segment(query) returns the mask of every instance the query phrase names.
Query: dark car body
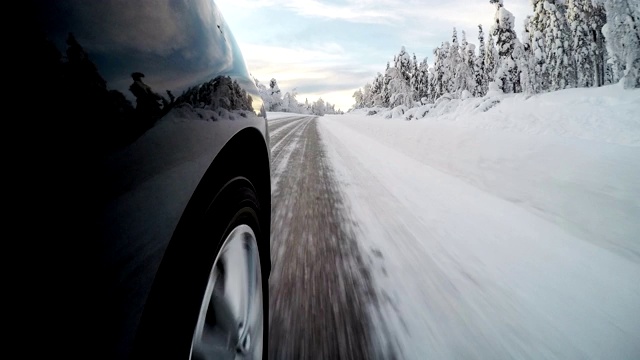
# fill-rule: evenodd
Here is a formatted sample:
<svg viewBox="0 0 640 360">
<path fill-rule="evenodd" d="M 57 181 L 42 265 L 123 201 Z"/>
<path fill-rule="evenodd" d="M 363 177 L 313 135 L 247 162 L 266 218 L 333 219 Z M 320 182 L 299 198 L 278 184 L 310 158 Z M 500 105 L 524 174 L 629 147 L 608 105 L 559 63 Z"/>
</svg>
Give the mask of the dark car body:
<svg viewBox="0 0 640 360">
<path fill-rule="evenodd" d="M 39 276 L 46 299 L 41 318 L 47 333 L 38 347 L 52 354 L 59 349 L 65 358 L 137 358 L 182 356 L 191 339 L 197 300 L 221 241 L 212 229 L 211 245 L 196 243 L 210 227 L 225 229 L 225 204 L 220 190 L 235 186 L 250 189 L 258 205 L 257 221 L 262 235 L 257 239 L 264 289 L 269 275 L 270 177 L 269 137 L 261 99 L 228 26 L 212 0 L 87 1 L 83 0 L 51 1 L 30 1 L 23 31 L 18 31 L 19 39 L 27 48 L 21 70 L 25 90 L 23 101 L 27 126 L 33 134 L 23 146 L 30 148 L 20 189 L 26 193 L 21 215 L 30 219 L 23 235 L 30 239 L 39 239 Z M 265 323 L 267 295 L 264 290 Z"/>
</svg>

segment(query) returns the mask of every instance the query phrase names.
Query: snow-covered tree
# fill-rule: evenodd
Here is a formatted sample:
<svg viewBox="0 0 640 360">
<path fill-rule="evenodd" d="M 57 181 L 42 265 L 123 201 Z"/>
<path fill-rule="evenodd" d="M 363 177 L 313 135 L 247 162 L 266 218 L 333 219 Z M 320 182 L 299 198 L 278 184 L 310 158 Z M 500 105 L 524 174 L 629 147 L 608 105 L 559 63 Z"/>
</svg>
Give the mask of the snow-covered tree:
<svg viewBox="0 0 640 360">
<path fill-rule="evenodd" d="M 372 86 L 370 83 L 366 83 L 364 87 L 362 93 L 362 100 L 364 107 L 372 107 L 373 105 L 373 98 L 371 88 L 372 90 Z"/>
<path fill-rule="evenodd" d="M 388 74 L 390 67 L 389 61 L 388 63 L 387 61 L 387 65 L 383 79 L 383 85 L 381 95 L 381 106 L 388 107 L 390 106 L 391 92 L 390 86 L 389 84 L 391 80 L 391 78 Z"/>
<path fill-rule="evenodd" d="M 335 105 L 328 102 L 326 102 L 325 107 L 325 114 L 334 114 L 338 113 L 335 108 Z"/>
<path fill-rule="evenodd" d="M 419 101 L 420 99 L 420 94 L 419 96 L 420 91 L 419 84 L 419 64 L 416 57 L 415 53 L 414 52 L 411 65 L 411 69 L 410 86 L 412 88 L 414 96 L 414 101 Z"/>
<path fill-rule="evenodd" d="M 594 58 L 595 86 L 601 86 L 605 85 L 605 70 L 607 67 L 606 61 L 607 57 L 607 53 L 604 36 L 602 30 L 607 20 L 604 5 L 594 2 L 592 4 L 592 12 L 588 18 L 589 20 L 591 36 L 593 40 L 594 50 L 593 49 Z"/>
<path fill-rule="evenodd" d="M 282 96 L 281 91 L 279 87 L 275 78 L 272 78 L 269 83 L 269 100 L 270 106 L 267 111 L 280 111 L 282 106 Z"/>
<path fill-rule="evenodd" d="M 425 58 L 419 65 L 416 70 L 416 74 L 414 75 L 415 81 L 414 94 L 416 99 L 421 102 L 424 103 L 429 101 L 429 68 L 427 58 Z"/>
<path fill-rule="evenodd" d="M 290 93 L 288 92 L 283 96 L 282 100 L 281 111 L 286 112 L 295 112 L 291 110 L 293 109 L 291 108 L 295 108 L 295 104 L 292 103 Z"/>
<path fill-rule="evenodd" d="M 448 43 L 444 42 L 441 46 L 434 49 L 434 66 L 431 72 L 433 77 L 429 83 L 430 93 L 430 100 L 434 102 L 447 92 L 446 83 L 450 75 L 446 74 L 446 66 L 448 51 Z"/>
<path fill-rule="evenodd" d="M 445 63 L 444 70 L 444 74 L 443 78 L 445 90 L 448 93 L 456 93 L 459 84 L 457 83 L 458 77 L 457 70 L 458 72 L 458 67 L 462 61 L 462 58 L 460 56 L 460 47 L 458 42 L 457 31 L 454 26 L 452 36 L 452 40 L 451 44 L 445 43 L 445 46 L 448 53 Z"/>
<path fill-rule="evenodd" d="M 436 87 L 436 83 L 435 68 L 433 67 L 429 67 L 428 79 L 427 90 L 427 103 L 432 103 L 435 101 L 436 97 L 435 98 L 436 93 L 435 89 Z"/>
<path fill-rule="evenodd" d="M 520 58 L 519 67 L 521 70 L 521 77 L 520 77 L 522 89 L 524 93 L 532 94 L 540 92 L 540 90 L 536 78 L 536 67 L 537 63 L 536 58 L 533 52 L 533 48 L 531 43 L 532 37 L 529 31 L 531 27 L 529 23 L 531 19 L 531 16 L 527 16 L 524 23 L 524 27 L 522 35 L 522 55 Z"/>
<path fill-rule="evenodd" d="M 491 32 L 488 36 L 488 40 L 484 62 L 485 73 L 485 77 L 487 82 L 487 89 L 489 83 L 495 81 L 495 77 L 496 71 L 499 65 L 499 59 L 493 36 L 492 37 Z"/>
<path fill-rule="evenodd" d="M 379 72 L 373 82 L 371 91 L 372 105 L 375 106 L 383 106 L 383 98 L 382 93 L 384 86 L 384 76 L 380 73 Z"/>
<path fill-rule="evenodd" d="M 291 105 L 292 107 L 291 112 L 302 113 L 307 113 L 305 108 L 304 108 L 303 104 L 299 103 L 297 99 L 298 93 L 297 88 L 293 88 L 289 94 L 290 94 L 290 99 Z"/>
<path fill-rule="evenodd" d="M 506 93 L 521 92 L 520 76 L 517 64 L 518 60 L 514 58 L 514 50 L 520 45 L 515 33 L 514 28 L 515 19 L 512 13 L 505 9 L 502 0 L 489 0 L 491 3 L 496 5 L 496 9 L 495 22 L 491 30 L 492 35 L 496 37 L 496 42 L 499 59 L 499 66 L 496 72 L 496 83 L 499 79 L 501 89 Z"/>
<path fill-rule="evenodd" d="M 394 62 L 394 66 L 399 72 L 402 77 L 407 82 L 409 82 L 411 73 L 412 66 L 411 59 L 410 55 L 406 51 L 405 46 L 402 46 L 399 53 L 394 57 L 395 61 Z"/>
<path fill-rule="evenodd" d="M 464 31 L 462 31 L 462 36 L 460 48 L 460 61 L 456 67 L 455 76 L 455 93 L 459 96 L 462 92 L 467 91 L 472 94 L 476 88 L 474 70 L 475 50 L 475 46 L 473 44 L 469 44 L 466 39 L 466 35 Z"/>
<path fill-rule="evenodd" d="M 547 0 L 531 0 L 534 8 L 533 14 L 528 20 L 526 24 L 526 30 L 530 36 L 529 41 L 531 52 L 534 57 L 535 63 L 530 75 L 533 80 L 533 87 L 535 93 L 548 90 L 549 86 L 549 81 L 546 62 L 547 54 L 547 47 L 545 41 L 545 33 L 548 20 L 547 10 L 546 12 L 544 5 Z"/>
<path fill-rule="evenodd" d="M 567 8 L 567 19 L 571 32 L 573 56 L 576 67 L 576 87 L 592 87 L 595 83 L 595 43 L 591 33 L 590 22 L 590 17 L 594 12 L 591 0 L 569 0 Z"/>
<path fill-rule="evenodd" d="M 544 34 L 545 35 L 546 55 L 546 68 L 549 78 L 549 89 L 553 91 L 570 87 L 574 87 L 576 82 L 576 72 L 571 49 L 571 33 L 569 29 L 565 13 L 564 0 L 546 0 L 543 6 L 547 15 Z"/>
<path fill-rule="evenodd" d="M 389 79 L 389 88 L 391 96 L 390 98 L 389 107 L 393 108 L 402 105 L 409 107 L 413 106 L 413 91 L 410 86 L 408 81 L 405 79 L 403 74 L 401 70 L 393 67 L 388 70 L 386 75 Z"/>
<path fill-rule="evenodd" d="M 474 91 L 474 96 L 479 97 L 484 96 L 487 91 L 488 82 L 486 77 L 485 66 L 484 64 L 486 55 L 485 48 L 484 35 L 482 25 L 478 25 L 479 31 L 478 35 L 479 47 L 478 54 L 475 60 L 474 67 L 475 81 L 476 85 Z"/>
<path fill-rule="evenodd" d="M 640 88 L 640 3 L 636 0 L 606 0 L 604 4 L 606 10 L 607 22 L 603 29 L 603 32 L 606 39 L 606 44 L 613 66 L 614 81 L 622 80 L 625 87 L 632 88 Z"/>
<path fill-rule="evenodd" d="M 365 107 L 363 99 L 363 93 L 361 89 L 357 89 L 352 96 L 354 98 L 355 102 L 354 107 L 355 109 L 359 109 Z"/>
<path fill-rule="evenodd" d="M 318 100 L 311 105 L 311 113 L 315 115 L 322 116 L 324 116 L 326 111 L 326 106 L 324 100 L 320 97 Z"/>
</svg>

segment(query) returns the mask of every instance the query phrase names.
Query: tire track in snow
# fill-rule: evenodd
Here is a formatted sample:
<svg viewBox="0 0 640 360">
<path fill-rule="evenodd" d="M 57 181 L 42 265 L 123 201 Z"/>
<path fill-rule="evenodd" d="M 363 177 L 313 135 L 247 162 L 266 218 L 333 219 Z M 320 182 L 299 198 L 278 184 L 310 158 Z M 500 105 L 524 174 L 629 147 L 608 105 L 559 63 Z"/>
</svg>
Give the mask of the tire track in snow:
<svg viewBox="0 0 640 360">
<path fill-rule="evenodd" d="M 269 295 L 269 358 L 286 359 L 370 359 L 376 356 L 372 342 L 371 323 L 366 309 L 375 296 L 370 284 L 369 273 L 363 261 L 352 230 L 347 224 L 342 195 L 339 191 L 317 130 L 317 118 L 307 117 L 287 132 L 278 133 L 272 140 L 272 166 L 275 170 L 272 209 L 271 253 L 272 261 Z"/>
</svg>

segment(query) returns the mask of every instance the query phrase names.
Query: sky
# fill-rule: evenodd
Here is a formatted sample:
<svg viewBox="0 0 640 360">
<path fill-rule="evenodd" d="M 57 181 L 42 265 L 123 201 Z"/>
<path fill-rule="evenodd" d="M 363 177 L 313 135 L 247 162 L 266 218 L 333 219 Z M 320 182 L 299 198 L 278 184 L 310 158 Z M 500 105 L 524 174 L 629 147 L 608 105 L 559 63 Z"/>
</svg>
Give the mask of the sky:
<svg viewBox="0 0 640 360">
<path fill-rule="evenodd" d="M 239 45 L 251 74 L 266 86 L 271 78 L 276 79 L 283 93 L 296 89 L 298 102 L 315 101 L 320 97 L 346 112 L 354 103 L 353 94 L 357 89 L 372 81 L 376 74 L 385 70 L 387 61 L 391 61 L 403 45 L 409 54 L 415 53 L 419 62 L 427 56 L 432 66 L 433 49 L 445 41 L 450 41 L 453 27 L 457 28 L 459 40 L 465 30 L 468 42 L 478 44 L 478 24 L 482 24 L 486 38 L 494 18 L 496 8 L 486 0 L 240 0 L 215 0 Z M 531 0 L 504 0 L 505 8 L 514 14 L 516 21 L 516 32 L 520 39 L 525 16 L 532 14 Z"/>
</svg>

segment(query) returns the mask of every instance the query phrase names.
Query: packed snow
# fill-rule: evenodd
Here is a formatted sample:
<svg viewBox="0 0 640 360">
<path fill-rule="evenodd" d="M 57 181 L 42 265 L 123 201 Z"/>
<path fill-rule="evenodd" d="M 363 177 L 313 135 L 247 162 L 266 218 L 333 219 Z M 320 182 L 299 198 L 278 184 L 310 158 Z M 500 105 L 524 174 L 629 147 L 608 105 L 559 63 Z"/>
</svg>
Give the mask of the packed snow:
<svg viewBox="0 0 640 360">
<path fill-rule="evenodd" d="M 304 115 L 295 113 L 287 112 L 267 112 L 267 120 L 269 121 L 273 120 L 286 118 L 294 116 L 306 116 Z"/>
<path fill-rule="evenodd" d="M 393 349 L 401 358 L 418 359 L 441 358 L 640 359 L 640 171 L 640 90 L 625 90 L 619 84 L 599 88 L 571 89 L 529 97 L 490 91 L 484 98 L 447 99 L 416 109 L 360 109 L 345 115 L 326 115 L 318 120 L 326 150 L 343 192 L 363 252 L 367 254 L 378 295 L 371 307 L 382 348 Z"/>
</svg>

